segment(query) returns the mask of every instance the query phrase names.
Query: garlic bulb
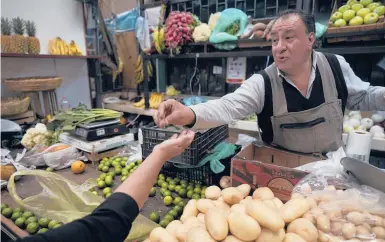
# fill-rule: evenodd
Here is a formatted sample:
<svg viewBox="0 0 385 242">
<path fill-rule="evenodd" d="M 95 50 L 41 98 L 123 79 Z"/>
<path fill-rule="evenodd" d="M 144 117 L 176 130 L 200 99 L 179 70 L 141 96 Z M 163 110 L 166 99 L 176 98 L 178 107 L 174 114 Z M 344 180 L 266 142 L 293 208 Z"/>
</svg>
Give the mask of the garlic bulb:
<svg viewBox="0 0 385 242">
<path fill-rule="evenodd" d="M 367 130 L 371 128 L 374 124 L 373 120 L 369 118 L 363 118 L 361 121 L 361 126 L 365 128 Z"/>
</svg>

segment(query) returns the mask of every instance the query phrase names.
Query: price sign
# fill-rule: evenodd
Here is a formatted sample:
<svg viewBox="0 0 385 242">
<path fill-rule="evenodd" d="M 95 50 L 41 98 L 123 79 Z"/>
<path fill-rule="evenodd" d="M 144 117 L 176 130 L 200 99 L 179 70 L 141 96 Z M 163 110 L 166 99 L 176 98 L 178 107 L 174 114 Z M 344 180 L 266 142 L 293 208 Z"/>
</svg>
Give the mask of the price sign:
<svg viewBox="0 0 385 242">
<path fill-rule="evenodd" d="M 236 84 L 242 84 L 246 77 L 246 57 L 228 57 L 227 60 L 227 72 L 226 81 L 227 83 Z"/>
</svg>

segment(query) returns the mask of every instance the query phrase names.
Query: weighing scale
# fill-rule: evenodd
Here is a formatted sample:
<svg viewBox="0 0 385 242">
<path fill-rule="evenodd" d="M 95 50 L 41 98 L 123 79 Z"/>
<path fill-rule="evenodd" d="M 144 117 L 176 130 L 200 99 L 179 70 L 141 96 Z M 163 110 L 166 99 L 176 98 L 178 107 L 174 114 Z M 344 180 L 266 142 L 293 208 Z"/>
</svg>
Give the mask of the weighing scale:
<svg viewBox="0 0 385 242">
<path fill-rule="evenodd" d="M 77 125 L 74 131 L 74 134 L 82 139 L 87 141 L 91 141 L 103 139 L 105 138 L 119 135 L 129 133 L 130 129 L 126 127 L 126 125 L 120 123 L 119 119 L 115 119 L 111 120 L 107 120 L 89 123 L 87 124 L 81 124 Z"/>
</svg>

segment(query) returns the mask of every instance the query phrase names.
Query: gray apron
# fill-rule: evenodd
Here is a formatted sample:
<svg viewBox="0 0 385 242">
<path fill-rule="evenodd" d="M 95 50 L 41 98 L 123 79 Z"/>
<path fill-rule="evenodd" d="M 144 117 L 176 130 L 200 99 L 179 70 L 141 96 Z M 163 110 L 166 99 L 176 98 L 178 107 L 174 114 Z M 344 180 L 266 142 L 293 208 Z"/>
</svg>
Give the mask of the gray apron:
<svg viewBox="0 0 385 242">
<path fill-rule="evenodd" d="M 285 94 L 281 79 L 278 75 L 275 63 L 265 69 L 271 80 L 273 108 L 273 115 L 271 119 L 274 137 L 273 138 L 273 144 L 280 146 L 289 150 L 306 153 L 323 153 L 336 150 L 342 146 L 343 120 L 343 115 L 341 105 L 341 101 L 338 97 L 334 76 L 326 57 L 322 53 L 314 52 L 317 56 L 317 64 L 321 77 L 325 102 L 319 106 L 308 110 L 288 113 Z"/>
</svg>

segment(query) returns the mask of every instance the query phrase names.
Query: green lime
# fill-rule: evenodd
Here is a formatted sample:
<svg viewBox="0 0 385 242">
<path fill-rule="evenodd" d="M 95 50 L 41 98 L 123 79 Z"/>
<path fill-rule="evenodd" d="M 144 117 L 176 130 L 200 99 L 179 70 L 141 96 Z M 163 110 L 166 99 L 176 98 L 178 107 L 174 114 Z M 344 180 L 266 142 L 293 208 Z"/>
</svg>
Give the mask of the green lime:
<svg viewBox="0 0 385 242">
<path fill-rule="evenodd" d="M 154 197 L 156 195 L 156 191 L 155 187 L 153 187 L 150 192 L 149 195 L 150 197 Z"/>
<path fill-rule="evenodd" d="M 194 186 L 188 185 L 187 188 L 187 190 L 194 190 Z"/>
<path fill-rule="evenodd" d="M 162 182 L 164 183 L 160 186 L 163 188 L 168 189 L 168 183 L 166 182 Z"/>
<path fill-rule="evenodd" d="M 181 205 L 178 205 L 174 206 L 173 210 L 178 211 L 176 212 L 181 213 L 183 211 L 183 207 L 179 206 Z"/>
<path fill-rule="evenodd" d="M 54 229 L 62 226 L 63 225 L 59 223 L 55 225 L 54 225 L 52 229 Z"/>
<path fill-rule="evenodd" d="M 168 190 L 172 192 L 173 191 L 175 191 L 175 185 L 174 184 L 170 184 L 168 187 Z"/>
<path fill-rule="evenodd" d="M 127 176 L 122 176 L 121 178 L 121 182 L 124 182 L 127 178 Z"/>
<path fill-rule="evenodd" d="M 107 184 L 103 181 L 99 181 L 97 184 L 98 187 L 100 188 L 104 188 L 106 185 Z"/>
<path fill-rule="evenodd" d="M 59 222 L 55 220 L 51 220 L 48 225 L 48 229 L 52 229 L 55 225 L 59 224 Z"/>
<path fill-rule="evenodd" d="M 170 177 L 167 177 L 166 180 L 168 182 L 172 181 L 174 180 Z"/>
<path fill-rule="evenodd" d="M 164 180 L 165 178 L 166 177 L 162 174 L 159 174 L 158 177 L 158 179 L 160 179 Z"/>
<path fill-rule="evenodd" d="M 120 168 L 116 168 L 115 171 L 116 175 L 120 175 L 122 173 L 122 169 Z"/>
<path fill-rule="evenodd" d="M 181 200 L 182 202 L 182 198 L 180 197 L 175 197 L 173 202 L 176 206 Z"/>
<path fill-rule="evenodd" d="M 107 175 L 108 174 L 102 173 L 99 177 L 100 179 L 104 181 Z"/>
<path fill-rule="evenodd" d="M 164 182 L 164 180 L 158 180 L 157 184 L 160 188 Z"/>
<path fill-rule="evenodd" d="M 108 157 L 104 157 L 102 160 L 104 163 L 104 161 L 108 161 L 110 159 Z"/>
<path fill-rule="evenodd" d="M 12 220 L 14 221 L 18 219 L 18 218 L 22 216 L 22 213 L 20 212 L 16 212 L 14 211 L 11 217 Z"/>
<path fill-rule="evenodd" d="M 174 182 L 177 184 L 179 184 L 181 180 L 180 178 L 176 177 L 175 179 L 174 177 Z"/>
<path fill-rule="evenodd" d="M 180 185 L 182 188 L 187 189 L 187 184 L 184 183 Z"/>
<path fill-rule="evenodd" d="M 163 193 L 167 191 L 168 190 L 164 188 L 160 188 L 160 190 L 159 190 L 161 195 L 165 194 Z"/>
<path fill-rule="evenodd" d="M 23 218 L 27 219 L 35 215 L 31 212 L 27 211 L 28 212 L 24 212 L 22 215 Z"/>
<path fill-rule="evenodd" d="M 193 185 L 195 186 L 193 187 L 197 188 L 201 188 L 202 187 L 201 184 L 197 183 Z"/>
<path fill-rule="evenodd" d="M 112 189 L 109 187 L 107 187 L 103 189 L 103 195 L 105 195 L 109 193 L 112 193 Z"/>
<path fill-rule="evenodd" d="M 142 160 L 137 160 L 136 163 L 138 165 L 142 164 Z"/>
<path fill-rule="evenodd" d="M 175 218 L 178 216 L 178 211 L 174 210 L 170 210 L 168 214 L 172 215 L 174 219 Z"/>
<path fill-rule="evenodd" d="M 92 191 L 92 193 L 98 196 L 98 192 L 96 191 Z"/>
<path fill-rule="evenodd" d="M 35 234 L 38 231 L 39 227 L 38 223 L 36 222 L 32 222 L 28 224 L 26 228 L 27 232 L 31 234 Z"/>
<path fill-rule="evenodd" d="M 159 224 L 161 227 L 166 228 L 169 223 L 169 221 L 167 220 L 162 219 Z"/>
<path fill-rule="evenodd" d="M 110 161 L 106 161 L 104 164 L 104 166 L 108 167 L 108 169 L 111 165 L 111 162 Z"/>
<path fill-rule="evenodd" d="M 119 162 L 122 160 L 119 156 L 118 158 L 115 158 L 116 161 Z"/>
<path fill-rule="evenodd" d="M 195 192 L 192 196 L 192 199 L 198 200 L 201 199 L 201 195 L 196 193 Z"/>
<path fill-rule="evenodd" d="M 113 194 L 111 193 L 109 193 L 105 195 L 105 198 L 107 198 Z"/>
<path fill-rule="evenodd" d="M 113 182 L 113 180 L 112 176 L 106 176 L 105 180 L 105 184 L 108 186 L 112 186 Z"/>
<path fill-rule="evenodd" d="M 39 234 L 40 233 L 44 233 L 48 231 L 48 229 L 46 228 L 41 228 L 40 231 L 39 229 L 37 233 Z"/>
<path fill-rule="evenodd" d="M 104 165 L 103 164 L 99 164 L 97 169 L 98 171 L 102 171 L 102 169 Z"/>
<path fill-rule="evenodd" d="M 177 192 L 178 193 L 182 187 L 180 185 L 176 185 L 178 186 L 175 186 L 175 192 Z"/>
<path fill-rule="evenodd" d="M 2 211 L 2 215 L 8 218 L 10 218 L 12 216 L 13 212 L 12 208 L 6 207 L 8 208 L 4 208 Z"/>
<path fill-rule="evenodd" d="M 180 183 L 181 185 L 184 184 L 187 186 L 188 182 L 185 180 L 181 180 Z"/>
<path fill-rule="evenodd" d="M 163 200 L 164 205 L 168 206 L 172 204 L 173 200 L 171 196 L 165 196 Z"/>
<path fill-rule="evenodd" d="M 201 194 L 201 198 L 204 199 L 205 198 L 205 194 Z"/>
<path fill-rule="evenodd" d="M 49 167 L 45 169 L 47 170 L 45 171 L 49 172 L 53 172 L 55 170 L 51 167 Z"/>
<path fill-rule="evenodd" d="M 1 212 L 2 212 L 4 208 L 8 208 L 8 205 L 4 203 L 2 203 L 1 206 Z"/>
<path fill-rule="evenodd" d="M 187 193 L 187 198 L 190 198 L 191 199 L 193 194 L 193 190 L 189 190 Z"/>
<path fill-rule="evenodd" d="M 109 170 L 109 166 L 103 166 L 102 168 L 102 172 L 107 173 Z"/>
<path fill-rule="evenodd" d="M 112 177 L 113 178 L 114 178 L 116 174 L 114 173 L 116 172 L 111 171 L 107 173 L 107 175 Z"/>
<path fill-rule="evenodd" d="M 51 220 L 47 218 L 41 218 L 38 220 L 38 224 L 43 228 L 48 228 L 48 225 Z"/>
<path fill-rule="evenodd" d="M 187 193 L 186 189 L 182 188 L 178 191 L 178 195 L 183 198 L 185 198 L 187 194 Z"/>
<path fill-rule="evenodd" d="M 171 192 L 167 190 L 163 193 L 163 196 L 171 196 Z"/>
<path fill-rule="evenodd" d="M 194 190 L 194 193 L 199 194 L 201 194 L 201 189 L 199 187 L 195 187 L 197 188 L 194 188 L 193 192 Z"/>
<path fill-rule="evenodd" d="M 182 201 L 177 205 L 180 206 L 182 209 L 182 211 L 185 206 L 185 203 L 186 202 Z"/>
<path fill-rule="evenodd" d="M 128 159 L 128 157 L 122 157 L 121 156 L 122 160 L 127 161 Z"/>
<path fill-rule="evenodd" d="M 21 217 L 20 216 L 17 220 L 16 218 L 15 224 L 20 228 L 24 228 L 25 222 L 26 221 L 25 218 Z"/>
<path fill-rule="evenodd" d="M 96 185 L 99 181 L 103 181 L 99 178 L 96 179 Z"/>
<path fill-rule="evenodd" d="M 24 211 L 24 209 L 19 207 L 18 207 L 14 209 L 13 210 L 14 214 L 15 212 L 19 212 L 23 213 Z"/>
<path fill-rule="evenodd" d="M 127 176 L 128 175 L 128 171 L 126 170 L 122 170 L 121 175 L 123 176 Z"/>
<path fill-rule="evenodd" d="M 127 166 L 126 165 L 126 160 L 122 160 L 121 162 L 120 160 L 120 165 L 123 167 Z"/>
<path fill-rule="evenodd" d="M 173 221 L 174 220 L 174 216 L 169 213 L 167 214 L 163 217 L 163 220 Z"/>
<path fill-rule="evenodd" d="M 27 225 L 31 223 L 35 223 L 36 222 L 37 224 L 38 220 L 35 216 L 31 216 L 33 217 L 28 217 L 30 218 L 26 219 L 25 224 Z"/>
<path fill-rule="evenodd" d="M 201 195 L 205 195 L 206 188 L 203 187 L 201 191 Z"/>
<path fill-rule="evenodd" d="M 134 166 L 135 168 L 135 163 L 133 162 L 129 164 L 129 168 L 132 169 Z"/>
<path fill-rule="evenodd" d="M 158 223 L 160 219 L 159 213 L 155 212 L 152 212 L 149 217 L 150 219 L 151 220 L 156 223 Z"/>
</svg>

